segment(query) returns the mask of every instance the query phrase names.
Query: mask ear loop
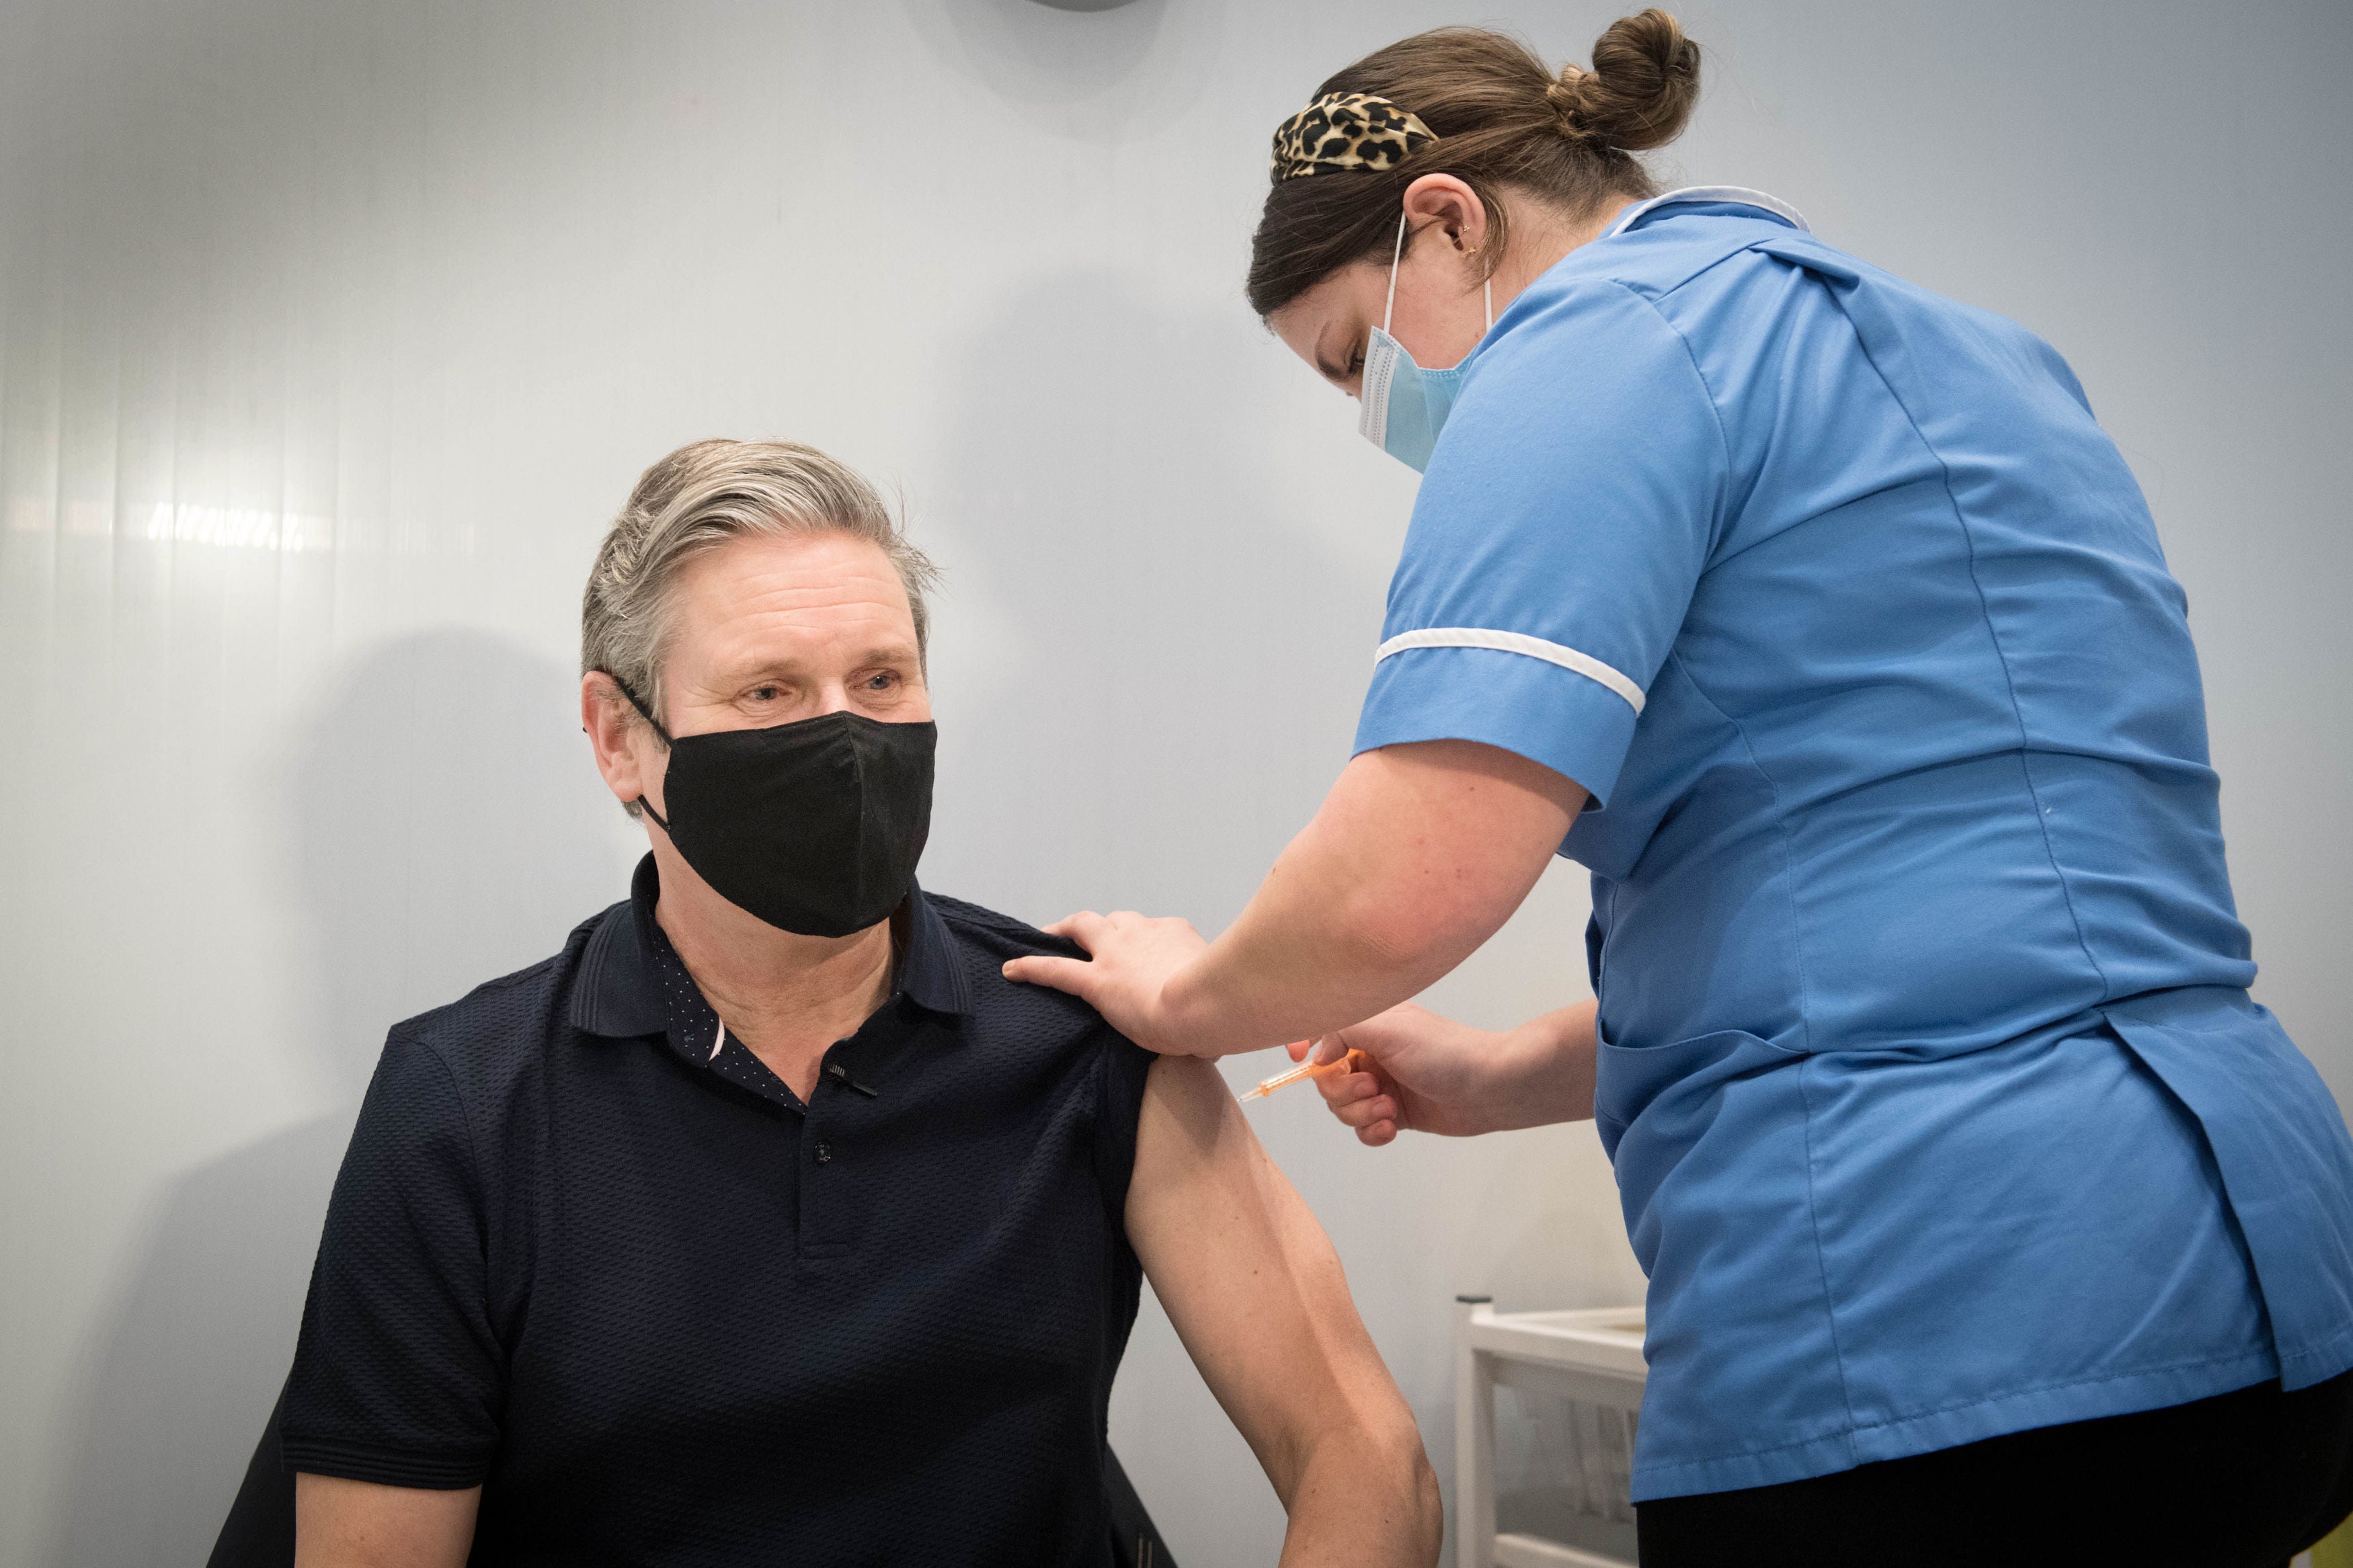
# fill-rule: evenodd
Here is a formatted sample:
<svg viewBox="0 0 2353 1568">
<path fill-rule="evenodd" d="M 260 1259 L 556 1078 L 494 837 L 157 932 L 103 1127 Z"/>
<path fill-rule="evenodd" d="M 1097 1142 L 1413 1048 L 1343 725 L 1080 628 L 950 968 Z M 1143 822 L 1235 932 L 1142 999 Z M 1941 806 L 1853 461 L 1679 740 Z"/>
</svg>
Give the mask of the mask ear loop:
<svg viewBox="0 0 2353 1568">
<path fill-rule="evenodd" d="M 1385 335 L 1390 332 L 1398 273 L 1401 259 L 1402 244 L 1407 231 L 1407 216 L 1401 212 L 1397 239 L 1393 252 L 1391 274 L 1385 303 L 1384 320 L 1381 330 Z M 1491 332 L 1494 322 L 1492 297 L 1492 271 L 1482 280 L 1482 297 L 1485 320 L 1485 331 Z"/>
<path fill-rule="evenodd" d="M 1389 331 L 1393 310 L 1398 271 L 1401 259 L 1402 244 L 1407 231 L 1406 215 L 1401 211 L 1396 243 L 1393 251 L 1391 276 L 1389 280 L 1383 323 L 1381 330 L 1386 336 Z"/>
<path fill-rule="evenodd" d="M 610 671 L 600 668 L 597 672 L 605 675 L 649 724 L 667 748 L 674 744 L 673 739 L 660 721 L 631 689 Z M 667 833 L 670 829 L 667 822 L 641 795 L 634 803 Z"/>
</svg>

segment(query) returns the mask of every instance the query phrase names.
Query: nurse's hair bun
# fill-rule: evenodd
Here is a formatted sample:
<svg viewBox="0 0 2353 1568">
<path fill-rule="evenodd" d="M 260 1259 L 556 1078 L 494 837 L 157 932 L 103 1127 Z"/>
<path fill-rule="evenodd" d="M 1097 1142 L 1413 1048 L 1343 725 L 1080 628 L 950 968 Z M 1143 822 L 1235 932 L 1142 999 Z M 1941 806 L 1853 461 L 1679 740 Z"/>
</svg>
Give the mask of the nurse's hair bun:
<svg viewBox="0 0 2353 1568">
<path fill-rule="evenodd" d="M 1630 152 L 1655 148 L 1672 141 L 1684 128 L 1698 97 L 1701 48 L 1685 35 L 1674 16 L 1653 7 L 1613 23 L 1594 44 L 1590 70 L 1568 63 L 1546 89 L 1546 97 L 1559 117 L 1564 133 Z"/>
<path fill-rule="evenodd" d="M 1276 130 L 1270 191 L 1254 242 L 1246 293 L 1261 317 L 1271 316 L 1344 268 L 1369 259 L 1384 265 L 1397 245 L 1404 192 L 1431 174 L 1452 175 L 1470 188 L 1484 208 L 1488 232 L 1479 249 L 1491 272 L 1507 246 L 1514 211 L 1538 205 L 1581 222 L 1616 198 L 1641 200 L 1659 193 L 1636 154 L 1671 142 L 1685 126 L 1698 96 L 1700 49 L 1664 11 L 1651 9 L 1615 21 L 1596 42 L 1589 67 L 1554 68 L 1519 39 L 1490 29 L 1442 27 L 1392 43 L 1330 77 Z"/>
</svg>

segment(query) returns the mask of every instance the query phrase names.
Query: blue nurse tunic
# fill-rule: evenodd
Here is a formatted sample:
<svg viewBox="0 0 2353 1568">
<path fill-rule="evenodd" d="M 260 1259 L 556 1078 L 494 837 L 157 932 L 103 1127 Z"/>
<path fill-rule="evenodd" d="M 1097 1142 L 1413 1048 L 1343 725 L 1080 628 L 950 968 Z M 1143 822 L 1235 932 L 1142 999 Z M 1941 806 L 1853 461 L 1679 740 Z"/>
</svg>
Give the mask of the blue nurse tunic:
<svg viewBox="0 0 2353 1568">
<path fill-rule="evenodd" d="M 1580 784 L 1592 797 L 1561 849 L 1594 873 L 1588 960 L 1600 1007 L 1597 1118 L 1649 1289 L 1649 1386 L 1637 1445 L 1637 1500 L 1778 1483 L 2027 1428 L 2181 1403 L 2275 1378 L 2298 1388 L 2353 1367 L 2353 1142 L 2318 1075 L 2246 988 L 2256 972 L 2231 896 L 2186 607 L 2136 483 L 2059 354 L 2014 323 L 1936 296 L 1822 245 L 1770 199 L 1704 190 L 1646 204 L 1525 289 L 1473 353 L 1419 495 L 1356 745 L 1466 738 L 1523 753 Z"/>
</svg>

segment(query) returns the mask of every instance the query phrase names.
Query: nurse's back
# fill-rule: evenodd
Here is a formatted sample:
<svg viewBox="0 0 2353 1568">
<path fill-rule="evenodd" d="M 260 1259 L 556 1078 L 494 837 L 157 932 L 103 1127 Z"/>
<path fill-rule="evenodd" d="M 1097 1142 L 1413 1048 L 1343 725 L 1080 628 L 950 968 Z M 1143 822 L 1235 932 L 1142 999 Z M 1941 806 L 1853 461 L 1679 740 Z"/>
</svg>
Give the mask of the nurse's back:
<svg viewBox="0 0 2353 1568">
<path fill-rule="evenodd" d="M 2197 668 L 2182 601 L 2134 479 L 2058 354 L 2022 328 L 1873 269 L 1751 207 L 1681 204 L 1575 254 L 1534 290 L 1528 359 L 1546 352 L 1546 325 L 1574 334 L 1579 293 L 1627 290 L 1688 349 L 1719 435 L 1708 430 L 1718 502 L 1687 609 L 1606 810 L 1587 814 L 1567 848 L 1605 878 L 1612 954 L 1645 972 L 1609 1018 L 1630 1042 L 1666 1042 L 1713 1028 L 1799 1024 L 1805 1049 L 1966 1050 L 2153 989 L 2250 984 L 2254 969 L 2230 897 Z M 1748 885 L 1736 922 L 1694 921 L 1694 904 L 1726 907 L 1727 871 Z"/>
<path fill-rule="evenodd" d="M 2020 1429 L 2202 1398 L 2276 1375 L 2293 1387 L 2344 1370 L 2353 1254 L 2342 1198 L 2353 1173 L 2342 1126 L 2316 1074 L 2245 990 L 2255 971 L 2229 891 L 2186 609 L 2136 483 L 2058 354 L 2019 326 L 1907 284 L 1817 241 L 1770 197 L 1718 190 L 1645 203 L 1520 292 L 1472 357 L 1415 506 L 1358 748 L 1450 737 L 1502 745 L 1573 779 L 1593 797 L 1562 847 L 1595 871 L 1589 955 L 1598 999 L 1595 1112 L 1651 1296 L 1638 1498 L 1768 1485 Z"/>
</svg>

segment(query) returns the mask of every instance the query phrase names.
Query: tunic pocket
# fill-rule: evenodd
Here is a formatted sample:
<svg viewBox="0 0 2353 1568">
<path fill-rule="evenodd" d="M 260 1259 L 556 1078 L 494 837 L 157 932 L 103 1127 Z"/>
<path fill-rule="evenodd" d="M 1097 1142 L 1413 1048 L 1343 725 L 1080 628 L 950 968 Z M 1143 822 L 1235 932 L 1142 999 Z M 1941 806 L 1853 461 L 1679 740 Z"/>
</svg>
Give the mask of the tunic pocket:
<svg viewBox="0 0 2353 1568">
<path fill-rule="evenodd" d="M 1595 1113 L 1604 1146 L 1615 1159 L 1620 1141 L 1638 1118 L 1650 1113 L 1658 1124 L 1651 1131 L 1679 1144 L 1694 1143 L 1720 1111 L 1726 1086 L 1742 1078 L 1801 1062 L 1804 1053 L 1782 1047 L 1744 1030 L 1721 1030 L 1660 1046 L 1626 1047 L 1598 1035 Z"/>
</svg>

